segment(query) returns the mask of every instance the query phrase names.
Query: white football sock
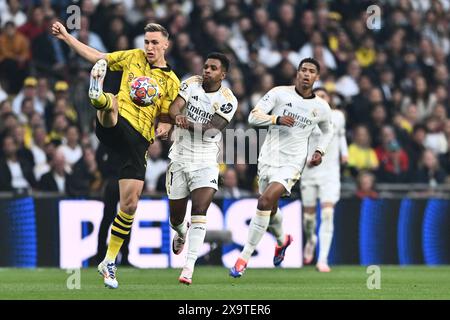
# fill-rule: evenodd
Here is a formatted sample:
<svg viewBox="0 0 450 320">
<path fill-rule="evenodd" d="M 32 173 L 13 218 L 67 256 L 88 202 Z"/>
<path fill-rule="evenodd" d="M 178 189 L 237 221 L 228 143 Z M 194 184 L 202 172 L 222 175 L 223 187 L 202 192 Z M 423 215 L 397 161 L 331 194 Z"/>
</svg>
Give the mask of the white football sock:
<svg viewBox="0 0 450 320">
<path fill-rule="evenodd" d="M 255 249 L 258 244 L 265 233 L 269 224 L 271 210 L 261 210 L 257 209 L 256 214 L 251 220 L 249 227 L 248 239 L 241 254 L 241 258 L 248 261 Z"/>
<path fill-rule="evenodd" d="M 324 263 L 328 263 L 328 256 L 332 240 L 333 234 L 333 229 L 334 227 L 333 222 L 334 208 L 330 207 L 326 207 L 321 210 L 321 223 L 319 229 L 319 242 L 320 250 L 318 260 L 318 262 Z"/>
<path fill-rule="evenodd" d="M 200 250 L 203 244 L 206 233 L 206 216 L 202 215 L 192 215 L 191 218 L 191 226 L 188 239 L 188 251 L 187 253 L 185 267 L 190 268 L 188 269 L 194 270 L 195 263 L 197 259 Z"/>
<path fill-rule="evenodd" d="M 282 246 L 284 242 L 284 234 L 282 226 L 282 216 L 280 208 L 277 208 L 277 213 L 276 211 L 275 215 L 270 216 L 270 219 L 269 224 L 267 230 L 270 233 L 274 236 L 277 242 L 278 246 Z"/>
<path fill-rule="evenodd" d="M 316 227 L 316 214 L 314 213 L 315 214 L 304 213 L 303 218 L 303 224 L 304 228 L 305 238 L 308 241 L 314 241 L 315 237 Z"/>
<path fill-rule="evenodd" d="M 176 232 L 177 232 L 180 237 L 184 239 L 187 231 L 187 221 L 185 220 L 179 225 L 175 226 L 170 223 L 171 228 Z"/>
</svg>

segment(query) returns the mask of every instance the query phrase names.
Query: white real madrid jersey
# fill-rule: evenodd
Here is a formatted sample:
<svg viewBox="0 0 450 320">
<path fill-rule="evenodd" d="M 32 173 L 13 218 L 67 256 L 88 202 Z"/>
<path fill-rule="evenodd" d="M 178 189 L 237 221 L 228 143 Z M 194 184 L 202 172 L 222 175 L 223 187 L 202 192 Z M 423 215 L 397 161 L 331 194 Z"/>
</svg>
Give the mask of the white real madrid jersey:
<svg viewBox="0 0 450 320">
<path fill-rule="evenodd" d="M 205 92 L 202 86 L 202 76 L 193 76 L 182 82 L 180 87 L 179 94 L 186 102 L 186 106 L 183 110 L 183 114 L 192 122 L 202 124 L 209 122 L 215 113 L 219 115 L 230 122 L 236 111 L 238 103 L 236 98 L 229 88 L 222 87 L 218 90 L 214 92 Z M 220 149 L 221 132 L 213 137 L 205 137 L 199 129 L 194 132 L 179 127 L 175 127 L 174 132 L 175 139 L 169 153 L 169 157 L 172 161 L 189 162 L 195 164 L 216 163 Z"/>
<path fill-rule="evenodd" d="M 262 146 L 258 160 L 261 163 L 279 167 L 289 165 L 302 170 L 306 163 L 309 142 L 312 131 L 318 124 L 323 133 L 316 148 L 325 153 L 333 134 L 333 130 L 331 122 L 331 110 L 327 102 L 320 98 L 314 95 L 309 98 L 304 98 L 296 91 L 295 86 L 280 86 L 272 89 L 262 97 L 250 114 L 248 123 L 258 126 L 270 125 L 268 133 Z M 295 123 L 293 127 L 289 127 L 275 124 L 275 119 L 279 116 L 290 116 L 295 119 Z M 272 121 L 268 120 L 267 115 L 272 116 Z"/>
</svg>

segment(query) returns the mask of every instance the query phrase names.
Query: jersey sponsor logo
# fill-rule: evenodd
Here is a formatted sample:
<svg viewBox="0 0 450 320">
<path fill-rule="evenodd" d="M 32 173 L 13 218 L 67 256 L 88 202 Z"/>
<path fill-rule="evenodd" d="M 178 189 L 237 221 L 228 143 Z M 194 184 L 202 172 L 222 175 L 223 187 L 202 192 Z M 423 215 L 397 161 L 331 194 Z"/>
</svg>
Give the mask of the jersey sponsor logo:
<svg viewBox="0 0 450 320">
<path fill-rule="evenodd" d="M 221 112 L 225 113 L 226 114 L 227 114 L 231 112 L 233 108 L 233 105 L 230 103 L 226 103 L 228 104 L 223 104 L 220 108 Z"/>
<path fill-rule="evenodd" d="M 209 122 L 212 118 L 213 114 L 206 111 L 200 109 L 189 102 L 187 106 L 187 116 L 193 120 L 193 121 L 201 123 L 205 123 Z"/>
<path fill-rule="evenodd" d="M 311 120 L 308 118 L 290 111 L 286 110 L 284 110 L 283 113 L 284 116 L 288 116 L 293 117 L 296 121 L 295 126 L 299 127 L 303 129 L 307 127 L 305 126 L 311 125 L 313 124 L 312 120 Z"/>
</svg>

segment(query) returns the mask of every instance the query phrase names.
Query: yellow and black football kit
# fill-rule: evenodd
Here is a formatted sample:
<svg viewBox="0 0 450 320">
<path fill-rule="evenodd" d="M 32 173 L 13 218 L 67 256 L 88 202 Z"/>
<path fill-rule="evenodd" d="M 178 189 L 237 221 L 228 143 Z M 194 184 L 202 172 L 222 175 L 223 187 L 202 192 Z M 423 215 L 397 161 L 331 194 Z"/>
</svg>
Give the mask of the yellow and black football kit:
<svg viewBox="0 0 450 320">
<path fill-rule="evenodd" d="M 169 66 L 165 67 L 155 67 L 150 65 L 143 50 L 139 49 L 134 49 L 109 53 L 106 58 L 110 71 L 123 71 L 120 88 L 117 98 L 119 115 L 117 125 L 111 128 L 105 128 L 97 121 L 96 133 L 101 142 L 110 147 L 121 155 L 122 163 L 118 179 L 132 179 L 145 180 L 146 155 L 149 144 L 153 142 L 155 131 L 155 120 L 158 116 L 160 121 L 169 123 L 169 106 L 178 94 L 180 83 L 178 78 Z M 153 78 L 158 84 L 158 95 L 150 106 L 139 106 L 132 102 L 130 95 L 130 83 L 137 76 L 145 76 Z"/>
</svg>

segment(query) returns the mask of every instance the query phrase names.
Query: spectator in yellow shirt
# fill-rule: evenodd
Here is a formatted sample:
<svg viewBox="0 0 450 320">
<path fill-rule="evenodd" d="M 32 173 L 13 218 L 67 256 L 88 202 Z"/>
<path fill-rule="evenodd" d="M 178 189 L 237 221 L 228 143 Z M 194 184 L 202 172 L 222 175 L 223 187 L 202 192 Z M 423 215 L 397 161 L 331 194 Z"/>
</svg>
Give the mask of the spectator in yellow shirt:
<svg viewBox="0 0 450 320">
<path fill-rule="evenodd" d="M 372 171 L 377 169 L 379 165 L 379 161 L 373 148 L 371 148 L 370 143 L 371 140 L 368 129 L 365 125 L 360 125 L 355 128 L 353 135 L 353 141 L 350 145 L 348 149 L 348 165 L 350 172 L 353 177 L 356 177 L 359 171 L 363 170 L 367 170 Z"/>
</svg>

